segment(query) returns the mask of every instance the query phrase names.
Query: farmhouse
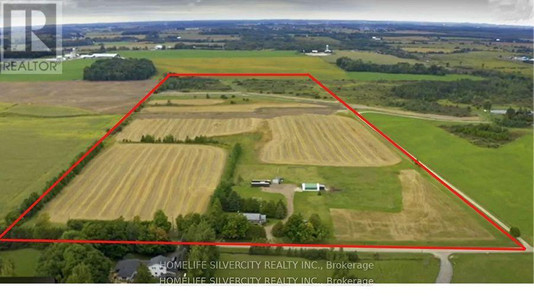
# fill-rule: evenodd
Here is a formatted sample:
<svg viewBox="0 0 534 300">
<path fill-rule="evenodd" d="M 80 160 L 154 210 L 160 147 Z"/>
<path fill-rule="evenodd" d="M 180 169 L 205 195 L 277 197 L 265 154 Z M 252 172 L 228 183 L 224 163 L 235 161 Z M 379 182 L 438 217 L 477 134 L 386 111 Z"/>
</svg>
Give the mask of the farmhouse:
<svg viewBox="0 0 534 300">
<path fill-rule="evenodd" d="M 122 260 L 117 263 L 114 269 L 114 277 L 117 281 L 122 282 L 132 282 L 134 279 L 138 268 L 141 263 L 140 260 L 136 259 L 125 259 L 127 260 Z"/>
<path fill-rule="evenodd" d="M 325 185 L 317 183 L 301 183 L 302 191 L 317 191 L 326 190 L 326 189 Z"/>
<path fill-rule="evenodd" d="M 172 261 L 170 258 L 160 255 L 157 256 L 149 260 L 147 264 L 148 268 L 151 273 L 152 276 L 158 278 L 164 276 L 171 275 L 175 275 L 175 272 L 172 271 L 167 268 L 168 264 L 168 263 Z"/>
<path fill-rule="evenodd" d="M 250 223 L 262 225 L 266 223 L 267 219 L 266 220 L 266 215 L 264 215 L 257 213 L 245 213 L 241 214 L 244 215 Z"/>
<path fill-rule="evenodd" d="M 252 180 L 251 183 L 251 187 L 269 187 L 271 184 L 271 180 Z"/>
<path fill-rule="evenodd" d="M 80 55 L 79 58 L 82 59 L 95 59 L 114 58 L 121 58 L 121 56 L 117 53 L 92 53 L 94 54 L 84 55 Z"/>
</svg>

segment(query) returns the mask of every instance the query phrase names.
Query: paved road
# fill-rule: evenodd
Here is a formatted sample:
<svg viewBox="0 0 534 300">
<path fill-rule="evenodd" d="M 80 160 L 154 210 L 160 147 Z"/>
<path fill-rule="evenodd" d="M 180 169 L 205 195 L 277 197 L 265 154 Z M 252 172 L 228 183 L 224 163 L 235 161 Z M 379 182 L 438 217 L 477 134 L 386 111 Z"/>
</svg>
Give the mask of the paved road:
<svg viewBox="0 0 534 300">
<path fill-rule="evenodd" d="M 436 253 L 434 255 L 440 259 L 440 269 L 437 277 L 435 282 L 438 283 L 449 283 L 452 281 L 453 271 L 453 267 L 449 259 L 449 258 L 452 253 L 448 252 L 444 252 L 440 253 Z"/>
</svg>

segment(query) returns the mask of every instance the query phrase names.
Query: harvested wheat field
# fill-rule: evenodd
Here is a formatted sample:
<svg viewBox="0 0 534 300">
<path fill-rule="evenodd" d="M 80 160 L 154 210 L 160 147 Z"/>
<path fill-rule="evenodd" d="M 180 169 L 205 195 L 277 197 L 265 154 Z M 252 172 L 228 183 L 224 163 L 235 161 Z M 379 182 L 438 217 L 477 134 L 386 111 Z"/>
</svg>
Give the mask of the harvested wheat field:
<svg viewBox="0 0 534 300">
<path fill-rule="evenodd" d="M 100 155 L 84 169 L 82 173 L 52 201 L 43 210 L 49 214 L 52 222 L 65 222 L 69 219 L 114 219 L 122 216 L 128 219 L 139 216 L 143 219 L 151 219 L 155 211 L 161 209 L 172 219 L 179 215 L 193 212 L 202 213 L 207 209 L 210 196 L 219 182 L 225 162 L 226 154 L 224 150 L 215 147 L 199 145 L 159 144 L 116 144 Z"/>
<path fill-rule="evenodd" d="M 278 102 L 263 102 L 265 103 L 242 104 L 217 105 L 215 106 L 151 106 L 147 107 L 142 110 L 143 113 L 194 113 L 217 112 L 253 112 L 261 109 L 276 108 L 319 108 L 324 106 L 319 105 L 302 103 Z"/>
<path fill-rule="evenodd" d="M 79 81 L 15 82 L 0 82 L 0 102 L 4 102 L 22 104 L 55 105 L 67 106 L 80 108 L 100 113 L 117 113 L 122 114 L 128 112 L 156 83 L 151 80 L 145 80 L 141 81 L 119 81 L 99 82 Z"/>
<path fill-rule="evenodd" d="M 247 118 L 238 118 L 234 119 L 136 119 L 117 135 L 118 140 L 124 140 L 139 141 L 142 135 L 149 134 L 157 138 L 162 138 L 168 135 L 173 135 L 176 139 L 184 140 L 186 137 L 193 138 L 201 135 L 210 137 L 217 136 L 231 135 L 255 131 L 260 123 L 261 119 Z"/>
<path fill-rule="evenodd" d="M 476 216 L 468 213 L 454 197 L 423 177 L 416 170 L 402 170 L 399 176 L 402 185 L 403 209 L 400 213 L 359 211 L 344 209 L 329 209 L 334 223 L 335 235 L 339 240 L 354 241 L 439 241 L 454 240 L 491 240 L 495 238 L 475 220 Z"/>
<path fill-rule="evenodd" d="M 223 103 L 225 102 L 224 100 L 212 99 L 178 99 L 172 100 L 152 100 L 147 103 L 150 105 L 155 105 L 153 106 L 164 105 L 168 105 L 169 103 L 173 105 L 194 106 L 214 105 Z"/>
<path fill-rule="evenodd" d="M 272 138 L 260 152 L 260 158 L 263 162 L 278 164 L 318 165 L 327 166 L 350 166 L 355 167 L 392 165 L 400 162 L 400 157 L 380 141 L 359 122 L 350 118 L 338 116 L 308 115 L 278 117 L 268 121 L 272 134 Z"/>
</svg>

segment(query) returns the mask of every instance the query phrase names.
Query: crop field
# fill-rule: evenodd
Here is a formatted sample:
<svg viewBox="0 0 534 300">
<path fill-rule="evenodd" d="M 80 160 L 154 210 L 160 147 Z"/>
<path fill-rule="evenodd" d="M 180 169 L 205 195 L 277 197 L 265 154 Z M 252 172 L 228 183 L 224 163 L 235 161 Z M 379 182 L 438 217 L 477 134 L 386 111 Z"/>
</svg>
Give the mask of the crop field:
<svg viewBox="0 0 534 300">
<path fill-rule="evenodd" d="M 183 99 L 185 100 L 177 99 L 172 99 L 167 100 L 152 100 L 146 104 L 151 105 L 170 105 L 168 104 L 175 105 L 194 106 L 213 105 L 220 104 L 225 102 L 224 100 L 212 99 Z"/>
<path fill-rule="evenodd" d="M 104 134 L 105 130 L 117 121 L 118 117 L 113 115 L 57 118 L 27 117 L 12 115 L 7 115 L 0 118 L 0 175 L 0 219 L 11 209 L 20 205 L 21 201 L 33 192 L 41 192 L 48 181 L 68 167 L 72 159 Z"/>
<path fill-rule="evenodd" d="M 202 213 L 207 209 L 210 196 L 218 183 L 225 163 L 225 151 L 219 148 L 199 145 L 137 144 L 116 144 L 97 157 L 58 197 L 48 204 L 43 211 L 49 214 L 52 222 L 65 222 L 69 219 L 114 219 L 122 216 L 128 219 L 139 216 L 143 219 L 151 219 L 157 210 L 161 209 L 172 219 L 179 215 L 195 212 Z"/>
<path fill-rule="evenodd" d="M 256 130 L 261 121 L 261 119 L 245 118 L 239 119 L 137 119 L 127 126 L 123 131 L 118 134 L 117 138 L 120 140 L 140 141 L 142 135 L 151 135 L 157 138 L 162 138 L 168 135 L 173 135 L 176 139 L 183 140 L 187 137 L 192 138 L 203 135 L 208 137 L 230 135 L 249 132 Z"/>
<path fill-rule="evenodd" d="M 398 143 L 404 147 L 420 160 L 491 212 L 507 224 L 519 227 L 522 233 L 522 237 L 532 242 L 533 223 L 532 214 L 533 205 L 532 201 L 533 195 L 532 185 L 533 181 L 532 158 L 533 148 L 533 136 L 531 130 L 526 130 L 526 134 L 512 142 L 496 149 L 485 148 L 474 145 L 466 140 L 451 134 L 439 127 L 442 123 L 430 121 L 368 113 L 366 117 Z"/>
<path fill-rule="evenodd" d="M 126 57 L 147 58 L 151 59 L 156 66 L 160 74 L 167 72 L 186 73 L 210 73 L 214 72 L 227 73 L 310 73 L 316 76 L 326 78 L 346 78 L 345 73 L 334 65 L 329 63 L 318 57 L 313 57 L 305 56 L 294 51 L 254 51 L 182 50 L 170 50 L 166 51 L 125 51 L 120 53 Z"/>
<path fill-rule="evenodd" d="M 149 80 L 144 81 L 126 82 L 101 82 L 73 81 L 43 82 L 0 82 L 0 102 L 5 102 L 17 104 L 50 105 L 74 107 L 101 113 L 124 113 L 128 111 L 155 85 L 155 81 Z"/>
<path fill-rule="evenodd" d="M 207 106 L 153 106 L 147 107 L 142 110 L 142 113 L 194 113 L 217 112 L 253 112 L 261 109 L 278 108 L 320 108 L 324 106 L 314 104 L 282 102 L 260 102 L 262 103 L 244 104 L 223 105 Z"/>
<path fill-rule="evenodd" d="M 435 184 L 428 181 L 415 170 L 402 170 L 399 176 L 402 187 L 403 208 L 401 212 L 396 213 L 360 211 L 340 209 L 330 209 L 337 238 L 343 240 L 355 240 L 414 241 L 473 240 L 492 240 L 493 236 L 477 223 L 475 219 L 471 217 L 457 205 L 461 204 L 455 200 L 452 195 L 446 193 L 438 188 Z"/>
<path fill-rule="evenodd" d="M 278 117 L 268 121 L 272 134 L 272 138 L 261 151 L 260 158 L 263 162 L 278 164 L 318 165 L 327 166 L 351 166 L 355 167 L 372 166 L 385 166 L 400 163 L 400 157 L 368 131 L 363 124 L 353 119 L 337 116 L 303 115 L 299 116 L 292 116 Z"/>
</svg>

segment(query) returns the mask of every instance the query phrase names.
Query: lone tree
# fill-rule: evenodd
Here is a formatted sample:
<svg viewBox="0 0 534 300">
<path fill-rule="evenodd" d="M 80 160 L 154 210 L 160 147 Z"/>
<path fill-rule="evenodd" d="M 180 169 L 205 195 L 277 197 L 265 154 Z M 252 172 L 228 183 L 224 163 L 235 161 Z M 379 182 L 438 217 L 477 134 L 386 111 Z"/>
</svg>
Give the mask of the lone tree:
<svg viewBox="0 0 534 300">
<path fill-rule="evenodd" d="M 509 231 L 510 235 L 511 235 L 515 238 L 521 237 L 520 236 L 521 234 L 519 228 L 515 227 L 511 227 Z"/>
<path fill-rule="evenodd" d="M 151 283 L 155 282 L 155 281 L 146 265 L 141 263 L 138 268 L 134 280 L 135 283 Z"/>
</svg>

